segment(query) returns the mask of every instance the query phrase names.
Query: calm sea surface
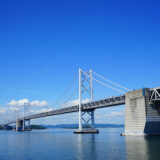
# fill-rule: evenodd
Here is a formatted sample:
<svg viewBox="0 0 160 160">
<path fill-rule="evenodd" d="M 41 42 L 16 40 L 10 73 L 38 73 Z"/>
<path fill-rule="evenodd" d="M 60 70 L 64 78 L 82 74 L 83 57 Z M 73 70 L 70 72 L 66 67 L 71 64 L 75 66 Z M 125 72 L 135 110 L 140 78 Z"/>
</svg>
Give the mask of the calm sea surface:
<svg viewBox="0 0 160 160">
<path fill-rule="evenodd" d="M 100 133 L 95 135 L 87 134 L 89 135 L 77 135 L 73 134 L 73 129 L 55 129 L 39 130 L 35 130 L 31 132 L 27 132 L 23 133 L 11 131 L 0 131 L 0 160 L 160 160 L 160 137 L 145 137 L 141 136 L 137 137 L 123 137 L 119 135 L 123 130 L 123 128 L 115 128 L 117 129 L 109 128 L 104 129 L 100 129 Z"/>
</svg>

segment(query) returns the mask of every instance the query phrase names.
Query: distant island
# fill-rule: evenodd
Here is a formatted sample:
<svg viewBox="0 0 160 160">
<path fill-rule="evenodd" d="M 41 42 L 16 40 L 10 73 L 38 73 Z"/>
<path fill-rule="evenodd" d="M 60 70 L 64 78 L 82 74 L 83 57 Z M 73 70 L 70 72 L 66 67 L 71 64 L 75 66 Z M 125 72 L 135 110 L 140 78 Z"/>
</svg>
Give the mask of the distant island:
<svg viewBox="0 0 160 160">
<path fill-rule="evenodd" d="M 8 126 L 7 130 L 12 130 L 13 128 L 13 126 Z M 4 127 L 0 126 L 0 130 L 4 130 Z"/>
<path fill-rule="evenodd" d="M 3 128 L 4 127 L 0 126 L 0 130 L 3 130 Z"/>
<path fill-rule="evenodd" d="M 44 127 L 47 128 L 63 128 L 70 129 L 74 129 L 78 128 L 78 124 L 61 124 L 57 125 L 39 125 Z M 124 128 L 124 125 L 122 124 L 95 124 L 95 128 Z M 85 127 L 88 128 L 88 126 Z"/>
<path fill-rule="evenodd" d="M 78 124 L 66 124 L 52 125 L 38 125 L 32 124 L 30 127 L 31 131 L 33 129 L 42 129 L 53 128 L 57 128 L 72 129 L 76 129 L 78 128 Z M 124 128 L 124 125 L 120 124 L 95 124 L 95 128 Z M 9 126 L 9 130 L 12 130 L 13 128 L 13 126 Z M 1 125 L 0 128 L 0 130 L 3 130 L 4 129 Z M 87 128 L 90 126 L 84 126 Z M 28 128 L 28 126 L 25 127 Z"/>
<path fill-rule="evenodd" d="M 30 125 L 30 129 L 46 129 L 46 127 L 39 125 Z"/>
<path fill-rule="evenodd" d="M 46 127 L 39 125 L 30 125 L 30 127 L 31 131 L 33 129 L 46 129 Z M 8 129 L 9 130 L 13 130 L 13 126 L 9 126 Z M 0 130 L 4 130 L 5 129 L 1 126 L 0 125 Z M 25 127 L 28 128 L 28 126 Z"/>
</svg>

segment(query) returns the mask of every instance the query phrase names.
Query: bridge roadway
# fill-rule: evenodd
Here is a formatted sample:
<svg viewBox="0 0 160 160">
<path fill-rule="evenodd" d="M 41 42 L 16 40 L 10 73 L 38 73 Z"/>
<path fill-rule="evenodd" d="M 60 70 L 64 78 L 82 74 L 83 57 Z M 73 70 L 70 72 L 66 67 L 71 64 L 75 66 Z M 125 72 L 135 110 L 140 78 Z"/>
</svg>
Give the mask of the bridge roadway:
<svg viewBox="0 0 160 160">
<path fill-rule="evenodd" d="M 125 104 L 125 95 L 121 95 L 121 96 L 112 97 L 96 101 L 89 103 L 82 104 L 81 109 L 82 107 L 82 111 L 88 111 L 97 109 L 106 107 L 110 107 L 114 106 L 121 105 Z M 78 112 L 79 110 L 79 105 L 74 105 L 76 106 L 64 107 L 66 108 L 57 109 L 52 111 L 46 112 L 41 113 L 28 116 L 27 116 L 23 118 L 17 119 L 20 120 L 28 120 L 44 117 L 57 115 L 62 114 L 70 113 L 74 112 Z M 1 125 L 8 125 L 14 123 L 16 123 L 16 119 L 15 121 L 11 121 L 7 123 Z"/>
</svg>

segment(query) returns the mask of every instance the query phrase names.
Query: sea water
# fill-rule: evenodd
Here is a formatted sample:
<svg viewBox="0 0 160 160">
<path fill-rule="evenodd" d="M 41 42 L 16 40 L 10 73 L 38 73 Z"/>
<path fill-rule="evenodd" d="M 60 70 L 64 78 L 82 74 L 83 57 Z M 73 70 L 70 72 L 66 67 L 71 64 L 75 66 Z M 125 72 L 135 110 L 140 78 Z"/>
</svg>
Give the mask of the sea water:
<svg viewBox="0 0 160 160">
<path fill-rule="evenodd" d="M 30 132 L 0 131 L 0 160 L 160 160 L 160 137 L 156 137 L 132 136 L 120 136 L 120 134 L 125 129 L 121 128 L 99 128 L 100 134 L 82 134 L 84 135 L 73 134 L 74 129 L 55 129 L 37 130 L 33 130 Z"/>
</svg>

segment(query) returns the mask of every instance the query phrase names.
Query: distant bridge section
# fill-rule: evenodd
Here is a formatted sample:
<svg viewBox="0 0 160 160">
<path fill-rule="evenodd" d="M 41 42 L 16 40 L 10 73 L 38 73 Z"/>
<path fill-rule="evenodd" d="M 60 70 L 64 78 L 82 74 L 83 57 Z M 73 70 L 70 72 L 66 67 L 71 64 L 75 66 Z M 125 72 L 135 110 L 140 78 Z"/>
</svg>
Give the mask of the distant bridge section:
<svg viewBox="0 0 160 160">
<path fill-rule="evenodd" d="M 117 105 L 121 105 L 125 104 L 125 95 L 121 95 L 121 96 L 112 97 L 96 101 L 89 103 L 82 104 L 81 109 L 83 111 L 90 111 L 101 108 L 117 106 Z M 28 120 L 39 118 L 51 116 L 62 114 L 70 113 L 74 112 L 78 112 L 79 110 L 79 105 L 74 105 L 76 106 L 64 107 L 66 108 L 57 109 L 52 111 L 46 112 L 41 113 L 29 116 L 27 116 L 23 118 L 18 119 L 19 121 Z M 16 121 L 11 121 L 2 125 L 8 125 L 14 123 L 16 123 Z"/>
</svg>

